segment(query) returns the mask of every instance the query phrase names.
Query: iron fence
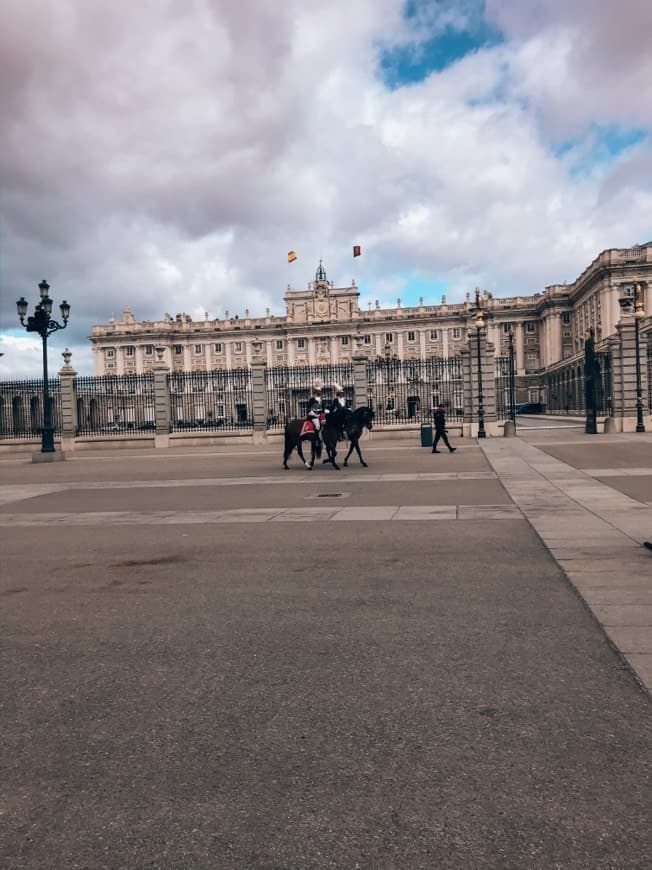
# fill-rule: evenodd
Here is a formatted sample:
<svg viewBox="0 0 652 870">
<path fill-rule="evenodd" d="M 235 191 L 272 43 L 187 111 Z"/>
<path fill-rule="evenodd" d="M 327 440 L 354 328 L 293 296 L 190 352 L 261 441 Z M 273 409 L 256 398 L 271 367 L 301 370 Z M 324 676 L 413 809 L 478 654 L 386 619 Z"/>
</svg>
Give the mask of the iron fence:
<svg viewBox="0 0 652 870">
<path fill-rule="evenodd" d="M 76 400 L 77 422 L 76 431 L 78 435 L 150 435 L 156 427 L 155 420 L 154 383 L 152 374 L 127 374 L 118 376 L 77 376 L 74 381 L 74 389 Z"/>
<path fill-rule="evenodd" d="M 15 438 L 26 439 L 36 438 L 42 435 L 44 416 L 43 389 L 44 382 L 40 380 L 23 380 L 0 384 L 0 438 L 7 439 Z M 48 379 L 52 427 L 56 435 L 61 433 L 62 425 L 60 383 L 59 378 Z"/>
<path fill-rule="evenodd" d="M 554 413 L 584 413 L 586 409 L 586 377 L 584 355 L 578 354 L 542 377 L 542 383 L 544 387 L 546 411 Z M 611 415 L 613 405 L 611 353 L 604 351 L 594 352 L 595 405 L 597 414 Z"/>
<path fill-rule="evenodd" d="M 350 363 L 312 366 L 274 367 L 266 369 L 265 374 L 267 418 L 267 428 L 271 430 L 283 429 L 288 420 L 306 417 L 307 403 L 311 396 L 313 384 L 318 381 L 322 384 L 322 398 L 326 405 L 334 398 L 333 384 L 343 386 L 347 403 L 353 408 L 353 367 Z"/>
<path fill-rule="evenodd" d="M 374 410 L 376 423 L 384 425 L 431 422 L 434 408 L 440 404 L 444 406 L 448 420 L 463 420 L 464 400 L 462 363 L 461 356 L 447 359 L 437 358 L 420 360 L 381 359 L 367 363 L 368 403 Z"/>
<path fill-rule="evenodd" d="M 510 418 L 511 404 L 510 395 L 513 387 L 512 380 L 511 361 L 510 357 L 498 357 L 495 361 L 495 390 L 496 412 L 498 420 Z"/>
<path fill-rule="evenodd" d="M 648 337 L 647 352 L 647 374 L 648 396 L 648 408 L 652 410 L 652 336 Z"/>
<path fill-rule="evenodd" d="M 167 381 L 170 399 L 170 424 L 173 431 L 201 430 L 220 431 L 230 431 L 251 430 L 253 426 L 253 399 L 251 371 L 245 368 L 228 370 L 218 370 L 206 372 L 176 372 L 168 375 Z"/>
</svg>

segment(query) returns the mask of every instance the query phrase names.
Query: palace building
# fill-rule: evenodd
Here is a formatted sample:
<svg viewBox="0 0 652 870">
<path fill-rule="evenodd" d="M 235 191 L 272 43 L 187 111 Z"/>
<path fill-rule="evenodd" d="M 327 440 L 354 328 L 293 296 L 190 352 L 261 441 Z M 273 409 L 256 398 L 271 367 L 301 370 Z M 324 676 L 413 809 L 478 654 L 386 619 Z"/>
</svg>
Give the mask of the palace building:
<svg viewBox="0 0 652 870">
<path fill-rule="evenodd" d="M 285 296 L 286 316 L 251 317 L 249 312 L 195 322 L 188 314 L 166 315 L 159 321 L 138 321 L 127 307 L 119 320 L 93 327 L 91 337 L 96 375 L 144 374 L 153 369 L 156 362 L 164 361 L 172 372 L 196 372 L 244 368 L 261 361 L 271 367 L 348 363 L 356 356 L 366 356 L 370 361 L 389 358 L 403 360 L 457 357 L 465 347 L 477 313 L 476 302 L 478 297 L 485 317 L 487 336 L 496 357 L 504 355 L 511 333 L 517 375 L 535 374 L 581 351 L 588 330 L 593 330 L 596 346 L 615 333 L 623 309 L 623 298 L 635 293 L 647 319 L 652 312 L 646 285 L 652 277 L 652 242 L 627 248 L 602 251 L 572 284 L 552 284 L 536 294 L 499 298 L 485 291 L 479 294 L 467 293 L 465 302 L 448 304 L 444 295 L 439 305 L 408 307 L 381 308 L 378 302 L 370 311 L 360 310 L 357 285 L 334 287 L 321 262 L 307 290 L 287 289 Z"/>
</svg>

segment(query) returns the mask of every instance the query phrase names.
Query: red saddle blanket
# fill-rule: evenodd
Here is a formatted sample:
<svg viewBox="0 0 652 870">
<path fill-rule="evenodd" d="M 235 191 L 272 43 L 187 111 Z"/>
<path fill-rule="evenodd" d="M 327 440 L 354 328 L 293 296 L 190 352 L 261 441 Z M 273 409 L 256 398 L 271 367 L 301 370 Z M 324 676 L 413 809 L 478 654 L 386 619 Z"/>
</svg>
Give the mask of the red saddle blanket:
<svg viewBox="0 0 652 870">
<path fill-rule="evenodd" d="M 313 422 L 311 418 L 305 420 L 300 431 L 299 436 L 301 438 L 308 435 L 313 435 L 316 430 Z M 325 414 L 320 414 L 320 421 L 322 425 L 325 419 Z"/>
</svg>

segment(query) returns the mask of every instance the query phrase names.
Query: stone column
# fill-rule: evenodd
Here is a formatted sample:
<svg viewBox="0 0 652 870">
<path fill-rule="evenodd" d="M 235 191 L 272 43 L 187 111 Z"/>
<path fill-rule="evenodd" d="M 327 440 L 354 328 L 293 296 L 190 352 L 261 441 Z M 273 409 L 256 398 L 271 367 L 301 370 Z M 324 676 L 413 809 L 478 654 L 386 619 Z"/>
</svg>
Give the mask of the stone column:
<svg viewBox="0 0 652 870">
<path fill-rule="evenodd" d="M 252 363 L 251 368 L 252 385 L 253 407 L 252 411 L 253 415 L 253 445 L 265 445 L 267 438 L 267 406 L 266 383 L 265 377 L 266 365 L 265 361 L 260 360 Z"/>
<path fill-rule="evenodd" d="M 514 335 L 515 339 L 515 366 L 517 374 L 523 374 L 525 370 L 525 354 L 524 331 L 524 325 L 522 322 L 515 324 L 515 331 Z"/>
<path fill-rule="evenodd" d="M 356 354 L 353 358 L 354 403 L 355 408 L 366 406 L 368 405 L 367 359 L 367 357 L 362 355 Z"/>
<path fill-rule="evenodd" d="M 170 444 L 170 430 L 171 426 L 170 415 L 170 398 L 168 380 L 169 368 L 163 360 L 164 347 L 156 346 L 157 360 L 153 367 L 155 419 L 156 427 L 154 439 L 156 448 L 168 448 Z"/>
<path fill-rule="evenodd" d="M 73 451 L 75 446 L 75 440 L 77 429 L 77 416 L 76 393 L 74 387 L 74 380 L 77 374 L 70 364 L 71 353 L 67 348 L 62 354 L 64 361 L 64 365 L 59 373 L 61 397 L 62 426 L 61 441 L 61 452 L 63 453 L 67 450 Z"/>
<path fill-rule="evenodd" d="M 476 405 L 475 394 L 473 387 L 471 374 L 471 358 L 468 343 L 466 348 L 461 349 L 462 365 L 463 389 L 463 430 L 462 434 L 467 437 L 471 436 L 471 423 Z M 476 432 L 477 430 L 477 420 L 476 422 Z"/>
<path fill-rule="evenodd" d="M 623 315 L 620 322 L 615 326 L 618 343 L 612 356 L 612 377 L 614 384 L 614 414 L 618 431 L 635 432 L 637 419 L 636 360 L 635 328 L 633 315 Z M 647 377 L 646 344 L 644 338 L 640 339 L 640 349 L 641 377 L 644 417 L 648 417 L 646 428 L 649 428 L 649 412 L 645 411 L 647 404 Z"/>
</svg>

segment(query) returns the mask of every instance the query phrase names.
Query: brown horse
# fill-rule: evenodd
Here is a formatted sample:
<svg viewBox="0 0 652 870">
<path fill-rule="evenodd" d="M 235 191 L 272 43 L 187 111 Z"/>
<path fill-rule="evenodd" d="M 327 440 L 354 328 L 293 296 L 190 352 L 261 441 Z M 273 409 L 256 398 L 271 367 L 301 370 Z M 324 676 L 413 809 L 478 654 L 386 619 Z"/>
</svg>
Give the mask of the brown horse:
<svg viewBox="0 0 652 870">
<path fill-rule="evenodd" d="M 284 469 L 288 469 L 287 460 L 295 448 L 306 469 L 312 470 L 315 459 L 321 457 L 322 445 L 317 433 L 313 432 L 307 432 L 303 435 L 300 435 L 306 419 L 294 419 L 287 422 L 285 429 L 285 433 L 283 464 Z M 311 446 L 311 455 L 310 462 L 307 462 L 302 451 L 302 442 L 309 439 Z"/>
<path fill-rule="evenodd" d="M 340 470 L 336 460 L 337 450 L 336 445 L 342 432 L 346 435 L 350 443 L 350 447 L 343 463 L 346 468 L 351 453 L 355 449 L 363 467 L 368 467 L 362 456 L 359 443 L 364 428 L 371 430 L 373 426 L 374 412 L 371 408 L 364 406 L 358 408 L 354 411 L 345 411 L 332 413 L 328 415 L 322 431 L 322 436 L 327 455 L 323 462 L 330 462 L 334 468 Z"/>
</svg>

